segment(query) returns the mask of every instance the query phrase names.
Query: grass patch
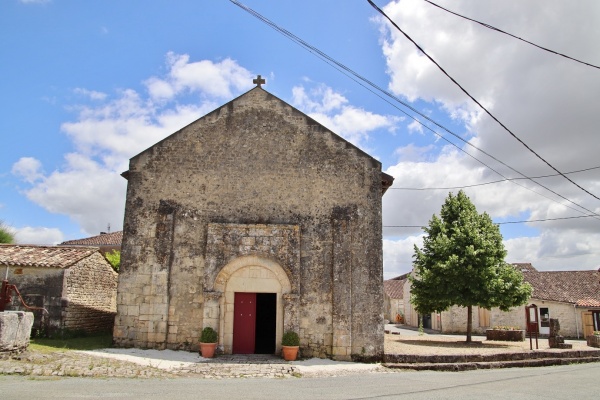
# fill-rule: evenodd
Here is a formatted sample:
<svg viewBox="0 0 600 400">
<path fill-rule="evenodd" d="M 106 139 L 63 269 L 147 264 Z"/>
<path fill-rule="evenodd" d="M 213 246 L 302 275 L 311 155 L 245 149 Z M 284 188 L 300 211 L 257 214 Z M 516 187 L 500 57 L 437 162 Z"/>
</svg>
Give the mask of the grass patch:
<svg viewBox="0 0 600 400">
<path fill-rule="evenodd" d="M 72 350 L 93 350 L 111 347 L 112 341 L 112 336 L 108 333 L 107 335 L 70 338 L 32 338 L 30 344 L 30 349 L 33 350 L 43 352 L 50 352 Z"/>
</svg>

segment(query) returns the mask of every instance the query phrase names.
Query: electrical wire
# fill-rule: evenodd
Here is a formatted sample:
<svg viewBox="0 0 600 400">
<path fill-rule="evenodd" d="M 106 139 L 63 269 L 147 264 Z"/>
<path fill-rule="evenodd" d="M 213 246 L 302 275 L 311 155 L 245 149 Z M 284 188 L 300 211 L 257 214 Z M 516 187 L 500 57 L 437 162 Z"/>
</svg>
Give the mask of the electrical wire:
<svg viewBox="0 0 600 400">
<path fill-rule="evenodd" d="M 584 218 L 595 217 L 595 215 L 581 215 L 583 216 L 562 217 L 532 220 L 512 221 L 498 222 L 494 222 L 495 225 L 516 224 L 538 222 L 545 222 L 563 220 L 577 219 Z M 382 228 L 421 228 L 427 225 L 383 225 Z"/>
<path fill-rule="evenodd" d="M 600 215 L 580 205 L 520 172 L 478 147 L 458 135 L 397 97 L 326 54 L 317 48 L 311 45 L 292 33 L 274 23 L 259 13 L 243 4 L 237 0 L 229 0 L 234 4 L 250 14 L 276 31 L 285 36 L 304 49 L 308 51 L 348 77 L 361 86 L 383 100 L 439 137 L 466 154 L 500 176 L 505 179 L 509 179 L 501 173 L 469 153 L 434 130 L 430 127 L 386 99 L 366 86 L 367 85 L 379 91 L 389 98 L 401 104 L 416 114 L 453 136 L 467 145 L 479 151 L 487 156 L 518 174 L 566 201 L 600 218 Z M 514 184 L 573 210 L 584 214 L 582 211 L 561 203 L 556 200 L 525 186 L 512 181 Z"/>
<path fill-rule="evenodd" d="M 401 190 L 414 191 L 437 190 L 453 190 L 484 186 L 497 183 L 508 182 L 516 180 L 520 180 L 537 179 L 560 176 L 561 175 L 555 174 L 551 174 L 549 175 L 545 175 L 534 177 L 530 177 L 510 178 L 476 184 L 462 186 L 446 187 L 437 187 L 421 188 L 399 187 L 391 187 L 387 190 Z M 584 172 L 600 168 L 600 166 L 597 166 L 575 171 L 567 172 L 564 174 L 572 174 L 577 173 Z"/>
<path fill-rule="evenodd" d="M 593 68 L 600 69 L 600 67 L 577 59 L 564 54 L 541 46 L 517 36 L 502 30 L 493 26 L 468 17 L 462 15 L 445 8 L 429 0 L 423 0 L 426 2 L 447 12 L 470 21 L 474 22 L 487 28 L 509 36 L 529 44 L 540 49 L 566 58 Z"/>
<path fill-rule="evenodd" d="M 584 192 L 600 201 L 600 197 L 597 196 L 570 179 L 536 152 L 496 117 L 451 76 L 420 46 L 405 32 L 382 10 L 371 0 L 367 0 L 369 4 L 381 14 L 400 32 L 412 43 L 416 46 L 419 51 L 423 53 L 426 57 L 464 93 L 490 117 L 515 139 L 525 147 L 529 151 L 553 170 Z"/>
</svg>

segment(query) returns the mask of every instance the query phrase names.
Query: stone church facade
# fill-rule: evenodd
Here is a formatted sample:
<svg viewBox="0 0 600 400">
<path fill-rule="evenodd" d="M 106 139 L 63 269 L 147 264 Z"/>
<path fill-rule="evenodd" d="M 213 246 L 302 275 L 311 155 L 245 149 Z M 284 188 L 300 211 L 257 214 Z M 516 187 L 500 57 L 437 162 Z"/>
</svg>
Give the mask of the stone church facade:
<svg viewBox="0 0 600 400">
<path fill-rule="evenodd" d="M 382 217 L 381 197 L 394 179 L 383 173 L 379 162 L 301 112 L 263 89 L 259 83 L 257 87 L 213 111 L 132 158 L 128 170 L 123 175 L 128 183 L 114 338 L 116 346 L 197 350 L 200 331 L 207 325 L 218 330 L 220 350 L 225 353 L 278 353 L 283 332 L 295 330 L 300 335 L 302 356 L 366 360 L 380 359 L 383 353 Z"/>
</svg>

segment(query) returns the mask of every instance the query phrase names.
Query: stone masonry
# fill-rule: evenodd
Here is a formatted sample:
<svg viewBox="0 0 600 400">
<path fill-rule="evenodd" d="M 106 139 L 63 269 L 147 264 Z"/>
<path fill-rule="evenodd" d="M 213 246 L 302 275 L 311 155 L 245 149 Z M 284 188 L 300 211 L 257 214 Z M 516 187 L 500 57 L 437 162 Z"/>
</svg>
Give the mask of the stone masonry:
<svg viewBox="0 0 600 400">
<path fill-rule="evenodd" d="M 129 170 L 123 174 L 128 180 L 121 271 L 119 279 L 114 337 L 116 346 L 197 350 L 198 335 L 206 325 L 218 330 L 220 352 L 229 353 L 233 350 L 234 293 L 274 293 L 276 297 L 276 353 L 285 330 L 292 329 L 300 334 L 302 355 L 343 359 L 380 359 L 383 354 L 381 196 L 394 179 L 382 173 L 380 163 L 299 111 L 261 88 L 256 87 L 177 132 L 131 159 Z"/>
<path fill-rule="evenodd" d="M 112 330 L 116 311 L 117 274 L 97 248 L 87 247 L 8 245 L 1 245 L 0 250 L 0 263 L 8 267 L 8 281 L 16 286 L 28 306 L 38 308 L 33 310 L 34 317 L 33 334 L 54 333 L 61 330 L 93 332 L 108 332 Z M 17 295 L 12 295 L 12 302 L 7 306 L 7 310 L 26 311 Z"/>
</svg>

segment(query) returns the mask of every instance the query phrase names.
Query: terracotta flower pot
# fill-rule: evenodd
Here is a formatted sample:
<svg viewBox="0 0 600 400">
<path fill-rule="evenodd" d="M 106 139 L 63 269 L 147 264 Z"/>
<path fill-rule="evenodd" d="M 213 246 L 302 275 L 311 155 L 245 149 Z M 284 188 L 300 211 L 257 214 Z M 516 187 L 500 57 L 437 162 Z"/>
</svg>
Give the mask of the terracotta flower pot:
<svg viewBox="0 0 600 400">
<path fill-rule="evenodd" d="M 296 360 L 298 354 L 299 348 L 299 346 L 282 346 L 282 353 L 284 360 L 288 361 L 292 361 Z"/>
<path fill-rule="evenodd" d="M 204 343 L 200 342 L 200 348 L 201 356 L 205 358 L 213 358 L 216 350 L 217 343 Z"/>
</svg>

